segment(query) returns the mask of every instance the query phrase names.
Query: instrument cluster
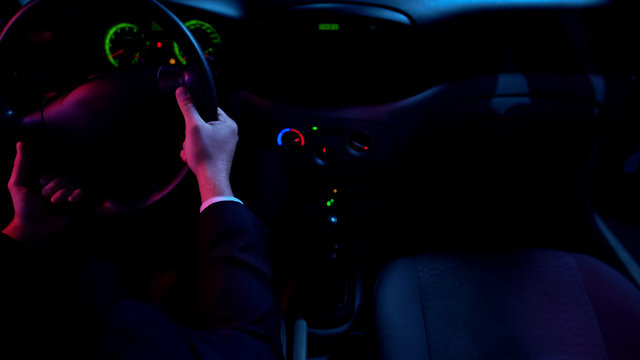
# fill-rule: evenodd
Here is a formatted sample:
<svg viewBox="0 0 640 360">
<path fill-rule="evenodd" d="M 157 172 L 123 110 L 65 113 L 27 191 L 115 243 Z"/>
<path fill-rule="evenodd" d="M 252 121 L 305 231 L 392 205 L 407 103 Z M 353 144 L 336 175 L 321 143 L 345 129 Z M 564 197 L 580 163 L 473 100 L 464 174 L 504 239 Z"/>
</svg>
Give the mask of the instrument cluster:
<svg viewBox="0 0 640 360">
<path fill-rule="evenodd" d="M 174 65 L 186 65 L 188 60 L 183 54 L 178 43 L 169 38 L 160 25 L 154 22 L 147 24 L 137 24 L 133 22 L 120 22 L 110 26 L 105 32 L 104 45 L 105 58 L 114 68 L 123 68 L 148 63 Z M 205 56 L 212 63 L 222 43 L 221 37 L 215 27 L 209 23 L 198 19 L 193 19 L 183 23 L 192 34 L 202 49 Z"/>
</svg>

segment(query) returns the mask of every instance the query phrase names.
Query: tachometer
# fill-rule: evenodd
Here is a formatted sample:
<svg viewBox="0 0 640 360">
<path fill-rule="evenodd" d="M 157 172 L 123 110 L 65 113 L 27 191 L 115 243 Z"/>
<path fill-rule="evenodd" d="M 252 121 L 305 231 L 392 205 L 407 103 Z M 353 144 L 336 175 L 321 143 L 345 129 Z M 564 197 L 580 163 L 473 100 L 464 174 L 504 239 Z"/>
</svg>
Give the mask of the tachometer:
<svg viewBox="0 0 640 360">
<path fill-rule="evenodd" d="M 110 28 L 105 39 L 105 51 L 110 63 L 116 67 L 138 63 L 142 61 L 145 38 L 144 34 L 141 32 L 137 26 L 129 23 L 120 23 Z"/>
<path fill-rule="evenodd" d="M 211 61 L 215 59 L 215 55 L 221 43 L 221 39 L 216 29 L 210 24 L 200 20 L 190 20 L 185 23 L 185 25 L 192 34 L 200 46 L 206 58 Z M 181 59 L 183 63 L 185 62 L 183 57 L 176 45 L 175 49 L 177 56 Z"/>
</svg>

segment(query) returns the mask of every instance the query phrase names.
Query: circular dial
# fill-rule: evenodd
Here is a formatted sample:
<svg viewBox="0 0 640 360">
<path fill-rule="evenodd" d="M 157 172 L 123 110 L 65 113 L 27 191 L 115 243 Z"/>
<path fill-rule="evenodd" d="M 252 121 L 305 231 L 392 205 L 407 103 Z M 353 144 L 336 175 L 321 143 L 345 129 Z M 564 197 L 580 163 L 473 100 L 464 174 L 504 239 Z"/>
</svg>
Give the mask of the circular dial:
<svg viewBox="0 0 640 360">
<path fill-rule="evenodd" d="M 305 138 L 299 130 L 291 128 L 286 128 L 281 130 L 277 136 L 277 144 L 282 147 L 289 148 L 302 148 L 305 144 Z"/>
<path fill-rule="evenodd" d="M 221 43 L 221 39 L 216 29 L 211 25 L 203 21 L 197 20 L 192 20 L 185 23 L 186 28 L 191 32 L 198 43 L 200 45 L 205 56 L 209 61 L 214 60 L 216 52 Z"/>
<path fill-rule="evenodd" d="M 119 23 L 110 28 L 105 39 L 105 49 L 109 62 L 116 67 L 134 64 L 141 62 L 143 56 L 142 52 L 144 48 L 144 35 L 137 26 L 129 23 Z"/>
</svg>

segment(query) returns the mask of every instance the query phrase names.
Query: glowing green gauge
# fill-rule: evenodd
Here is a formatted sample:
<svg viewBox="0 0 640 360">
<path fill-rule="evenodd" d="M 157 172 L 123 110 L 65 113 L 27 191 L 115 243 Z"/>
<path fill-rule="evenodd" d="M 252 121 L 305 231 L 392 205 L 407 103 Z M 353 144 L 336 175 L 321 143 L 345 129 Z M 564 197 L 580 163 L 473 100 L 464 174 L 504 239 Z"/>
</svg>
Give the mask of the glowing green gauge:
<svg viewBox="0 0 640 360">
<path fill-rule="evenodd" d="M 110 63 L 116 67 L 138 63 L 142 61 L 144 45 L 144 35 L 137 26 L 129 23 L 120 23 L 110 28 L 105 39 L 105 51 Z"/>
<path fill-rule="evenodd" d="M 210 24 L 200 20 L 191 20 L 185 23 L 185 25 L 192 34 L 200 46 L 206 58 L 211 61 L 214 60 L 216 52 L 221 43 L 221 39 L 216 29 Z M 174 49 L 177 57 L 184 64 L 186 64 L 186 60 L 176 44 L 174 42 Z"/>
</svg>

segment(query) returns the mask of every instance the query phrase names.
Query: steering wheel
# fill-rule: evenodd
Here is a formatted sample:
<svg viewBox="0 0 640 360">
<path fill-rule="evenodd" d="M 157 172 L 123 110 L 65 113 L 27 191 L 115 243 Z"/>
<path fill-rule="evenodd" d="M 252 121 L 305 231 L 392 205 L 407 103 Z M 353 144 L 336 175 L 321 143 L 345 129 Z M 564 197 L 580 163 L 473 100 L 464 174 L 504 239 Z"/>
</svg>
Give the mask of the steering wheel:
<svg viewBox="0 0 640 360">
<path fill-rule="evenodd" d="M 7 25 L 0 36 L 0 130 L 24 141 L 34 179 L 48 172 L 68 176 L 86 192 L 86 202 L 92 210 L 107 212 L 125 212 L 143 208 L 163 197 L 180 182 L 188 170 L 179 155 L 184 137 L 184 125 L 173 93 L 181 85 L 189 89 L 203 118 L 209 120 L 217 120 L 216 90 L 209 65 L 199 45 L 180 20 L 165 7 L 154 0 L 127 1 L 123 0 L 32 0 Z M 104 34 L 105 29 L 95 29 L 102 24 L 102 19 L 116 19 L 123 21 L 153 23 L 154 30 L 161 29 L 164 38 L 170 39 L 183 57 L 177 65 L 163 64 L 158 61 L 110 69 L 90 66 L 93 59 L 82 51 L 90 34 Z"/>
</svg>

